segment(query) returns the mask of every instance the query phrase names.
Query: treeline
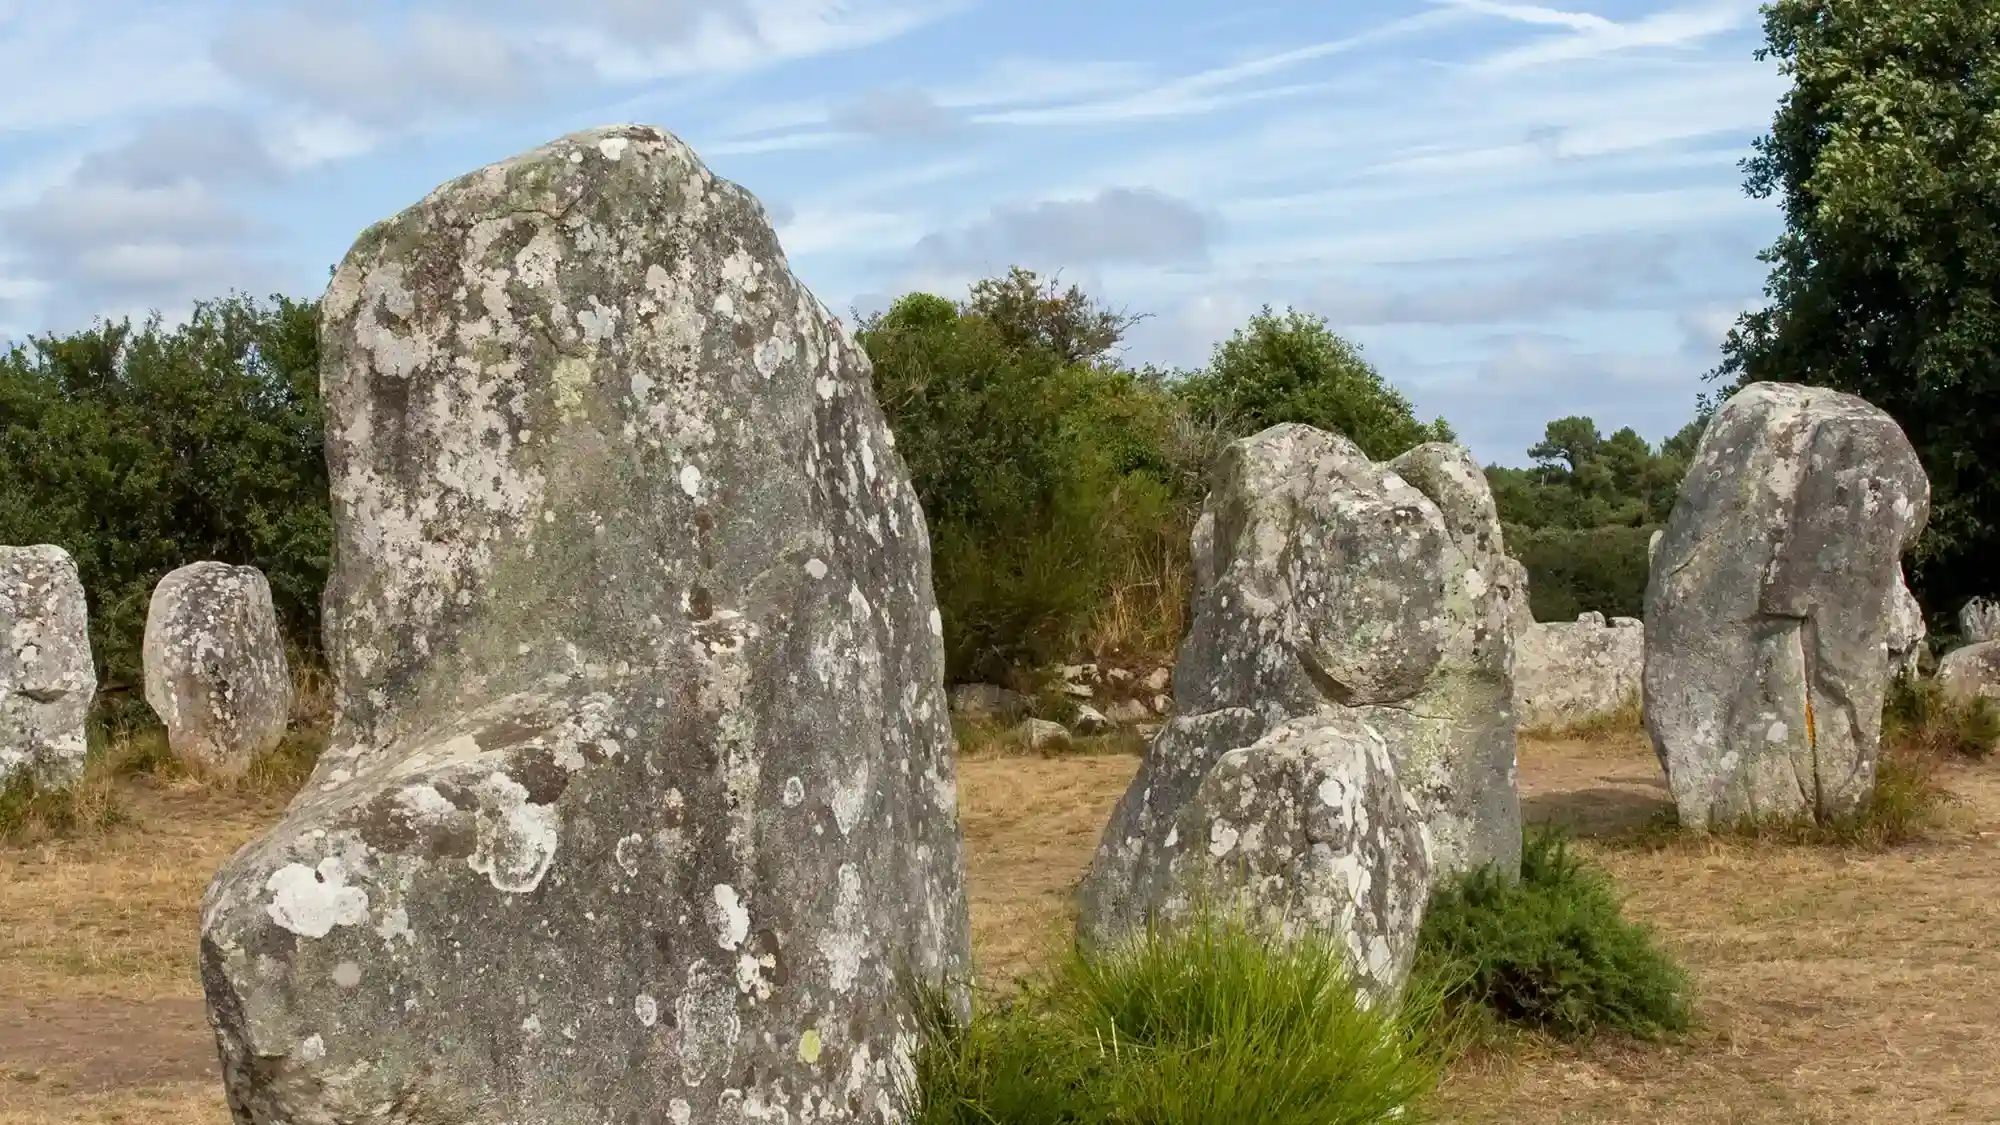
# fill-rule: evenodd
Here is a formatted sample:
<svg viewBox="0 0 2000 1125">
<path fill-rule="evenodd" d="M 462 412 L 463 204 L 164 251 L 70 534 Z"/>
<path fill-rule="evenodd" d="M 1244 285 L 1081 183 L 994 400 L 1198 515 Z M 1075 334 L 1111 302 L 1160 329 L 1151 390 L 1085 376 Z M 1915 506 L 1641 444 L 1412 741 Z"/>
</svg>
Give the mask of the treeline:
<svg viewBox="0 0 2000 1125">
<path fill-rule="evenodd" d="M 1194 372 L 1128 366 L 1119 350 L 1135 319 L 1023 270 L 976 284 L 964 301 L 913 293 L 857 326 L 884 405 L 930 521 L 951 678 L 1010 680 L 1053 662 L 1084 658 L 1165 660 L 1181 637 L 1189 600 L 1187 545 L 1212 460 L 1229 441 L 1286 420 L 1343 432 L 1377 460 L 1452 433 L 1442 420 L 1423 421 L 1352 345 L 1317 318 L 1293 311 L 1259 311 Z M 0 357 L 0 543 L 56 542 L 75 555 L 91 602 L 94 650 L 112 695 L 138 682 L 139 642 L 152 587 L 167 570 L 201 558 L 256 565 L 269 575 L 285 631 L 307 661 L 314 657 L 331 540 L 317 375 L 317 307 L 304 301 L 233 298 L 200 305 L 185 325 L 108 323 L 67 336 L 38 338 Z M 1585 609 L 1636 614 L 1648 529 L 1665 517 L 1698 426 L 1653 451 L 1628 429 L 1603 439 L 1587 418 L 1552 422 L 1533 469 L 1489 469 L 1512 549 L 1529 567 L 1535 608 L 1543 618 L 1571 617 Z"/>
<path fill-rule="evenodd" d="M 1530 573 L 1530 604 L 1539 621 L 1571 620 L 1584 611 L 1635 617 L 1642 613 L 1649 537 L 1670 516 L 1681 482 L 1707 420 L 1706 408 L 1674 435 L 1654 448 L 1629 427 L 1605 437 L 1592 419 L 1572 416 L 1548 423 L 1543 440 L 1527 450 L 1536 465 L 1523 469 L 1491 467 L 1487 470 L 1509 551 Z"/>
</svg>

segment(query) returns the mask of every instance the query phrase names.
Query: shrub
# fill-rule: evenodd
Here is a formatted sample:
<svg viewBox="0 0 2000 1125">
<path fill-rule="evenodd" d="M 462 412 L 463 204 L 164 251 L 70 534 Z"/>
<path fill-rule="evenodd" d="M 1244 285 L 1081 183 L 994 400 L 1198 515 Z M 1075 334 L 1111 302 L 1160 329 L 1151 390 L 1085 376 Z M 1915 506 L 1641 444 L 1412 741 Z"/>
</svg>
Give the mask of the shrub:
<svg viewBox="0 0 2000 1125">
<path fill-rule="evenodd" d="M 1991 754 L 2000 738 L 2000 709 L 1986 698 L 1954 699 L 1935 679 L 1903 677 L 1892 683 L 1883 714 L 1883 743 L 1946 758 L 1956 757 L 1980 760 Z"/>
<path fill-rule="evenodd" d="M 1584 612 L 1595 611 L 1610 616 L 1641 617 L 1648 572 L 1647 547 L 1653 527 L 1610 526 L 1585 529 L 1533 528 L 1511 525 L 1504 528 L 1504 541 L 1509 553 L 1521 562 L 1528 573 L 1530 605 L 1538 621 L 1571 621 Z"/>
<path fill-rule="evenodd" d="M 875 385 L 930 525 L 935 586 L 945 629 L 948 675 L 952 680 L 1005 679 L 1015 669 L 1072 657 L 1098 632 L 1111 644 L 1170 644 L 1178 639 L 1134 624 L 1167 615 L 1130 607 L 1104 615 L 1120 597 L 1156 606 L 1183 597 L 1174 560 L 1184 557 L 1192 505 L 1186 495 L 1190 474 L 1172 461 L 1179 408 L 1159 376 L 1127 371 L 1099 361 L 1121 325 L 1076 291 L 1040 291 L 1032 276 L 1017 272 L 1004 283 L 988 283 L 965 308 L 941 297 L 913 293 L 862 324 L 858 336 L 873 362 Z"/>
<path fill-rule="evenodd" d="M 1428 1039 L 1435 1007 L 1417 994 L 1396 1008 L 1359 1009 L 1337 947 L 1322 937 L 1280 942 L 1235 919 L 1207 919 L 1167 936 L 1156 934 L 1110 949 L 1076 948 L 1041 980 L 1029 983 L 1008 1002 L 960 1021 L 948 1005 L 934 1003 L 915 1074 L 916 1125 L 1071 1123 L 1075 1125 L 1324 1125 L 1416 1119 L 1440 1066 Z"/>
<path fill-rule="evenodd" d="M 257 566 L 267 575 L 281 622 L 296 643 L 316 647 L 319 598 L 327 570 L 331 533 L 317 376 L 317 306 L 279 298 L 270 304 L 234 297 L 197 305 L 188 323 L 171 329 L 160 322 L 103 324 L 67 337 L 43 337 L 0 354 L 0 543 L 60 545 L 75 558 L 89 600 L 91 641 L 108 702 L 139 682 L 141 633 L 153 586 L 166 571 L 203 558 Z"/>
<path fill-rule="evenodd" d="M 1333 333 L 1322 318 L 1287 309 L 1282 315 L 1267 307 L 1215 349 L 1208 367 L 1183 377 L 1176 390 L 1195 418 L 1212 420 L 1232 437 L 1247 436 L 1279 423 L 1301 423 L 1343 435 L 1356 443 L 1373 460 L 1387 460 L 1423 442 L 1454 439 L 1442 418 L 1427 424 L 1418 421 L 1409 400 L 1384 380 L 1354 344 Z"/>
<path fill-rule="evenodd" d="M 1685 1029 L 1690 1023 L 1691 978 L 1660 948 L 1650 928 L 1626 919 L 1610 878 L 1572 852 L 1561 834 L 1539 829 L 1526 835 L 1519 880 L 1488 867 L 1463 875 L 1434 892 L 1419 940 L 1418 975 L 1445 983 L 1449 1009 L 1483 1009 L 1502 1022 L 1576 1040 L 1610 1030 L 1653 1039 Z"/>
</svg>

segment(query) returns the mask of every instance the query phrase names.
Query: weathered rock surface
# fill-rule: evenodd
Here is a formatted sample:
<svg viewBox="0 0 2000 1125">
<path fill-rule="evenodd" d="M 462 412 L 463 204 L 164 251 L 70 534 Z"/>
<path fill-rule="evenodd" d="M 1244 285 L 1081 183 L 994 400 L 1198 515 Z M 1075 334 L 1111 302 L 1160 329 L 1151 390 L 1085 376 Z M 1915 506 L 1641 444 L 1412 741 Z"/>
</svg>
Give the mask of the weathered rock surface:
<svg viewBox="0 0 2000 1125">
<path fill-rule="evenodd" d="M 1935 678 L 1948 696 L 1962 702 L 1977 698 L 1988 698 L 2000 703 L 2000 641 L 1982 641 L 1947 652 L 1939 661 Z"/>
<path fill-rule="evenodd" d="M 39 786 L 65 788 L 81 777 L 87 746 L 85 724 L 97 687 L 89 638 L 85 594 L 73 559 L 58 546 L 0 547 L 0 657 L 0 787 L 20 776 L 32 777 Z"/>
<path fill-rule="evenodd" d="M 1425 443 L 1388 462 L 1388 467 L 1436 504 L 1446 526 L 1444 630 L 1440 661 L 1421 689 L 1400 708 L 1423 719 L 1407 737 L 1388 741 L 1398 776 L 1417 804 L 1429 830 L 1434 861 L 1441 876 L 1491 862 L 1509 872 L 1518 869 L 1522 836 L 1516 769 L 1517 717 L 1513 707 L 1514 625 L 1526 601 L 1527 587 L 1517 574 L 1520 565 L 1505 554 L 1499 517 L 1484 471 L 1465 448 L 1452 443 Z"/>
<path fill-rule="evenodd" d="M 1518 637 L 1515 667 L 1515 705 L 1522 727 L 1560 729 L 1610 715 L 1638 703 L 1644 658 L 1644 634 L 1637 621 L 1624 617 L 1607 624 L 1602 614 L 1586 613 L 1573 623 L 1537 623 Z"/>
<path fill-rule="evenodd" d="M 1310 930 L 1335 935 L 1345 946 L 1361 994 L 1371 1002 L 1395 995 L 1410 969 L 1432 880 L 1422 817 L 1397 779 L 1384 737 L 1360 712 L 1329 710 L 1280 723 L 1266 735 L 1216 756 L 1198 778 L 1183 771 L 1163 781 L 1182 791 L 1153 860 L 1134 869 L 1135 881 L 1094 905 L 1093 922 L 1100 935 L 1130 932 L 1152 922 L 1170 926 L 1199 909 L 1244 912 L 1285 937 Z M 1159 741 L 1184 740 L 1166 751 L 1183 763 L 1247 734 L 1260 721 L 1242 711 L 1203 716 L 1213 722 L 1171 723 Z"/>
<path fill-rule="evenodd" d="M 1824 818 L 1852 812 L 1871 796 L 1880 741 L 1880 715 L 1891 669 L 1892 613 L 1902 553 L 1928 518 L 1929 486 L 1909 441 L 1887 415 L 1852 395 L 1788 384 L 1758 383 L 1732 396 L 1708 425 L 1654 559 L 1647 591 L 1643 688 L 1646 719 L 1684 823 L 1698 827 L 1753 817 L 1807 814 Z"/>
<path fill-rule="evenodd" d="M 323 298 L 322 363 L 337 550 L 326 601 L 328 650 L 338 681 L 332 745 L 279 826 L 241 851 L 215 879 L 203 904 L 201 965 L 231 1102 L 239 1122 L 314 1122 L 893 1121 L 916 1039 L 909 984 L 961 977 L 970 956 L 953 762 L 925 521 L 874 397 L 865 354 L 792 275 L 757 202 L 659 130 L 630 126 L 580 133 L 455 181 L 360 237 Z"/>
<path fill-rule="evenodd" d="M 1891 677 L 1914 678 L 1920 674 L 1927 636 L 1927 629 L 1921 605 L 1907 586 L 1907 581 L 1899 563 L 1896 581 L 1890 593 L 1888 649 Z"/>
<path fill-rule="evenodd" d="M 1959 631 L 1963 640 L 1969 644 L 2000 640 L 2000 603 L 1984 598 L 1971 598 L 1961 607 L 1958 617 Z"/>
<path fill-rule="evenodd" d="M 226 772 L 242 772 L 256 755 L 274 748 L 284 739 L 293 699 L 293 686 L 268 582 L 257 568 L 201 561 L 170 572 L 154 587 L 145 628 L 142 650 L 146 700 L 165 725 L 173 752 L 201 760 Z"/>
<path fill-rule="evenodd" d="M 1289 424 L 1237 442 L 1224 454 L 1193 540 L 1196 583 L 1193 626 L 1173 676 L 1175 716 L 1154 740 L 1107 827 L 1081 894 L 1081 927 L 1094 940 L 1114 940 L 1218 890 L 1248 896 L 1259 913 L 1329 930 L 1348 942 L 1360 978 L 1378 995 L 1400 983 L 1433 876 L 1483 862 L 1517 865 L 1520 834 L 1509 673 L 1514 592 L 1484 476 L 1462 450 L 1424 446 L 1401 461 L 1422 490 L 1390 466 L 1374 464 L 1345 438 Z M 1318 827 L 1320 817 L 1352 825 L 1352 836 Z"/>
<path fill-rule="evenodd" d="M 1525 566 L 1510 556 L 1503 556 L 1500 565 L 1501 578 L 1510 610 L 1510 621 L 1517 636 L 1536 623 L 1530 602 L 1530 592 L 1529 577 Z"/>
</svg>

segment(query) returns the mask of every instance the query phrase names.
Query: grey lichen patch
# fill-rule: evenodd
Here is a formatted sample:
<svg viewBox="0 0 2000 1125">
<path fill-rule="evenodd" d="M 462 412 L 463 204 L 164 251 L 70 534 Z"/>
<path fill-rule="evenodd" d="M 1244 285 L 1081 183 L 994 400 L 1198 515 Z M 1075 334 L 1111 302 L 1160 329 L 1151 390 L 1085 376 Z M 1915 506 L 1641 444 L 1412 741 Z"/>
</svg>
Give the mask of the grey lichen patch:
<svg viewBox="0 0 2000 1125">
<path fill-rule="evenodd" d="M 1886 414 L 1852 395 L 1788 384 L 1756 383 L 1727 400 L 1708 425 L 1653 557 L 1647 592 L 1642 687 L 1646 721 L 1684 824 L 1702 826 L 1763 817 L 1839 817 L 1857 810 L 1873 793 L 1882 706 L 1888 683 L 1921 636 L 1904 599 L 1900 559 L 1929 516 L 1929 483 L 1907 438 Z"/>
<path fill-rule="evenodd" d="M 87 746 L 85 725 L 97 687 L 89 640 L 85 594 L 73 559 L 58 546 L 0 547 L 0 786 L 23 774 L 46 786 L 67 787 L 82 774 Z"/>
<path fill-rule="evenodd" d="M 326 599 L 329 656 L 338 680 L 333 744 L 282 822 L 219 873 L 203 905 L 203 973 L 233 1104 L 244 1121 L 376 1121 L 380 1105 L 426 1121 L 887 1120 L 918 1029 L 905 979 L 963 980 L 968 929 L 942 658 L 923 519 L 852 338 L 791 275 L 757 203 L 659 130 L 626 126 L 578 134 L 454 181 L 359 238 L 324 297 L 321 348 L 337 550 Z"/>
</svg>

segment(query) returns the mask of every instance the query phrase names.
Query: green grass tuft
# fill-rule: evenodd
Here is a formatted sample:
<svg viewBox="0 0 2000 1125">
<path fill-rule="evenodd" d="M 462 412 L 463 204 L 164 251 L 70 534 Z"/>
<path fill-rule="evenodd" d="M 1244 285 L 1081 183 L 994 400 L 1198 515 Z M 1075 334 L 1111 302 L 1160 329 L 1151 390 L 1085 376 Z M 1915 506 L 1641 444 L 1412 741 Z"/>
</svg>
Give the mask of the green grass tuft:
<svg viewBox="0 0 2000 1125">
<path fill-rule="evenodd" d="M 1923 751 L 1936 756 L 1982 760 L 1992 754 L 2000 740 L 2000 708 L 1987 698 L 1954 699 L 1936 679 L 1899 678 L 1890 689 L 1883 714 L 1883 738 L 1886 745 Z"/>
<path fill-rule="evenodd" d="M 1339 949 L 1322 937 L 1281 942 L 1240 921 L 1210 918 L 1109 949 L 1079 947 L 1003 1003 L 977 1008 L 969 1022 L 934 1000 L 916 1067 L 913 1125 L 1335 1125 L 1418 1120 L 1442 1064 L 1430 1034 L 1438 1008 L 1435 996 L 1418 989 L 1392 1009 L 1358 1009 Z"/>
<path fill-rule="evenodd" d="M 105 831 L 124 823 L 128 817 L 107 772 L 90 762 L 82 779 L 68 788 L 52 788 L 39 783 L 30 771 L 17 774 L 0 791 L 0 841 L 14 846 Z"/>
<path fill-rule="evenodd" d="M 1686 972 L 1660 948 L 1650 928 L 1626 919 L 1610 878 L 1572 851 L 1562 835 L 1538 829 L 1525 838 L 1521 877 L 1516 881 L 1488 867 L 1467 873 L 1434 892 L 1420 938 L 1418 977 L 1444 983 L 1447 1008 L 1469 1027 L 1491 1019 L 1573 1040 L 1611 1031 L 1654 1040 L 1686 1029 L 1690 1025 L 1692 984 Z"/>
</svg>

